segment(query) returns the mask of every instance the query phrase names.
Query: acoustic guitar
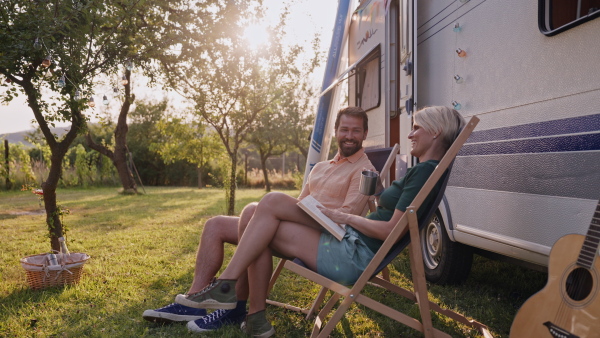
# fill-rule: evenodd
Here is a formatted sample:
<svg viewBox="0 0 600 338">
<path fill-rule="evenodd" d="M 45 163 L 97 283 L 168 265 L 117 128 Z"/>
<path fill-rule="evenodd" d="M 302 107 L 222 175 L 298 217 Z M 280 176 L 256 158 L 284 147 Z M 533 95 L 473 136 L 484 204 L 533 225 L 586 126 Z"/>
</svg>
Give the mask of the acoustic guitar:
<svg viewBox="0 0 600 338">
<path fill-rule="evenodd" d="M 511 327 L 510 338 L 532 337 L 539 338 L 549 337 L 566 338 L 600 337 L 600 284 L 600 261 L 596 260 L 600 239 L 600 201 L 599 201 L 586 236 L 574 234 L 563 236 L 553 245 L 549 259 L 548 282 L 543 289 L 529 298 L 519 310 Z M 577 256 L 577 248 L 581 249 Z"/>
</svg>

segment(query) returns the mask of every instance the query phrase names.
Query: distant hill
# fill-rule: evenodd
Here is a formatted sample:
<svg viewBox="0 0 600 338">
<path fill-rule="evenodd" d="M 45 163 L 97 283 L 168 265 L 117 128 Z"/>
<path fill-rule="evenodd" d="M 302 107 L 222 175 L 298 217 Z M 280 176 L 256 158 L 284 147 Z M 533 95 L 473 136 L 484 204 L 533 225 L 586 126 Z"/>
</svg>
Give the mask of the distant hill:
<svg viewBox="0 0 600 338">
<path fill-rule="evenodd" d="M 0 141 L 5 139 L 9 141 L 9 143 L 16 144 L 20 143 L 26 146 L 31 146 L 33 145 L 25 140 L 26 134 L 35 130 L 31 129 L 32 130 L 28 130 L 14 133 L 0 134 Z M 68 131 L 68 127 L 57 127 L 55 128 L 51 128 L 51 130 L 55 135 L 61 136 Z"/>
</svg>

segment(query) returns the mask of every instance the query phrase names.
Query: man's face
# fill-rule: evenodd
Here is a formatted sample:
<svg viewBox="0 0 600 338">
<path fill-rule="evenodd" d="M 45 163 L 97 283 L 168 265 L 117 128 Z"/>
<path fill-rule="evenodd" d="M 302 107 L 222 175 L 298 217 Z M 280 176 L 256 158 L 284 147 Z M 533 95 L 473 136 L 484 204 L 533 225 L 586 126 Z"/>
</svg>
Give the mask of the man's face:
<svg viewBox="0 0 600 338">
<path fill-rule="evenodd" d="M 367 131 L 363 127 L 363 122 L 362 118 L 354 117 L 355 116 L 342 115 L 340 118 L 340 122 L 335 134 L 338 144 L 339 151 L 342 157 L 348 157 L 354 154 L 362 148 L 362 142 L 367 138 Z"/>
</svg>

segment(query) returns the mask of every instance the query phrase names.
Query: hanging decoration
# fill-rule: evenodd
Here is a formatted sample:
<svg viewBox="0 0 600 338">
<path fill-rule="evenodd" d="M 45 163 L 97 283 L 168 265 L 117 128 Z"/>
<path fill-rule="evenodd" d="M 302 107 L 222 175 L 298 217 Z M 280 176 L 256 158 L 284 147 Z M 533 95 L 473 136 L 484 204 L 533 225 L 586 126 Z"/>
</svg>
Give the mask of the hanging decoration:
<svg viewBox="0 0 600 338">
<path fill-rule="evenodd" d="M 457 48 L 459 49 L 456 49 L 456 52 L 459 57 L 466 57 L 467 55 L 467 53 L 463 50 L 461 48 Z"/>
<path fill-rule="evenodd" d="M 103 95 L 103 99 L 102 103 L 105 105 L 108 105 L 109 103 L 109 101 L 106 95 Z"/>
<path fill-rule="evenodd" d="M 39 40 L 40 39 L 36 37 L 34 42 L 33 46 L 35 50 L 40 50 L 42 49 L 42 45 Z"/>
<path fill-rule="evenodd" d="M 463 107 L 462 106 L 459 102 L 455 101 L 450 102 L 455 110 L 459 110 Z"/>
<path fill-rule="evenodd" d="M 93 96 L 92 95 L 89 99 L 88 104 L 88 106 L 92 108 L 95 107 L 96 104 L 95 104 Z"/>
<path fill-rule="evenodd" d="M 42 66 L 46 68 L 48 68 L 51 64 L 51 60 L 52 58 L 50 54 L 42 61 Z"/>
<path fill-rule="evenodd" d="M 122 77 L 121 84 L 124 86 L 128 84 L 128 79 L 127 81 L 126 75 L 123 75 Z"/>
<path fill-rule="evenodd" d="M 457 75 L 454 76 L 455 81 L 457 84 L 461 84 L 464 83 L 465 79 L 464 81 L 464 78 L 463 78 L 457 74 Z"/>
<path fill-rule="evenodd" d="M 59 79 L 57 82 L 57 86 L 61 88 L 65 87 L 66 83 L 65 77 L 64 73 Z"/>
<path fill-rule="evenodd" d="M 453 30 L 453 31 L 457 33 L 462 31 L 462 28 L 458 22 L 456 22 L 454 27 Z"/>
</svg>

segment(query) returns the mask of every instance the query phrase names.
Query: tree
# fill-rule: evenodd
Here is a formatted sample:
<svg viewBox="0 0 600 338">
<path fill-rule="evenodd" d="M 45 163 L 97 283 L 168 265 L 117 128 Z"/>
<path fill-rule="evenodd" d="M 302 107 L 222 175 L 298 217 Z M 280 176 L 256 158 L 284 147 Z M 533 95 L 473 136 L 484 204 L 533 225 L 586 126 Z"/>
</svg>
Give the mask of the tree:
<svg viewBox="0 0 600 338">
<path fill-rule="evenodd" d="M 316 104 L 315 87 L 304 80 L 296 89 L 293 94 L 283 97 L 280 105 L 282 111 L 285 115 L 288 122 L 283 126 L 286 127 L 285 133 L 289 139 L 289 143 L 294 147 L 306 158 L 308 154 L 308 150 L 310 145 L 310 131 L 313 125 L 316 108 Z"/>
<path fill-rule="evenodd" d="M 273 104 L 269 108 L 262 111 L 257 118 L 250 129 L 247 138 L 247 142 L 253 145 L 259 154 L 266 192 L 271 192 L 271 186 L 268 173 L 267 165 L 267 161 L 269 157 L 283 154 L 287 149 L 289 144 L 289 140 L 287 132 L 290 128 L 286 127 L 289 122 L 286 117 L 281 111 L 278 105 Z"/>
<path fill-rule="evenodd" d="M 209 163 L 218 157 L 224 150 L 216 133 L 200 121 L 196 120 L 188 121 L 181 117 L 163 118 L 157 125 L 157 127 L 163 137 L 160 143 L 152 143 L 150 149 L 158 152 L 167 164 L 172 163 L 177 160 L 183 160 L 196 166 L 198 178 L 198 188 L 201 189 L 203 185 L 202 178 Z"/>
<path fill-rule="evenodd" d="M 151 61 L 157 58 L 164 58 L 181 44 L 185 44 L 186 36 L 191 29 L 197 34 L 206 34 L 212 27 L 212 4 L 219 0 L 205 1 L 201 2 L 146 0 L 128 16 L 123 35 L 130 48 L 130 54 L 135 55 L 134 60 L 142 65 L 141 69 L 143 74 L 151 80 L 160 77 L 160 72 L 165 68 L 157 67 Z M 123 76 L 124 91 L 114 132 L 115 140 L 114 148 L 110 148 L 94 142 L 92 135 L 88 133 L 86 137 L 88 146 L 110 159 L 117 170 L 123 189 L 123 193 L 137 193 L 137 188 L 133 174 L 127 161 L 128 152 L 127 139 L 128 128 L 127 119 L 131 106 L 135 99 L 131 85 L 131 70 L 133 62 L 129 60 Z"/>
<path fill-rule="evenodd" d="M 180 16 L 192 20 L 193 15 L 183 15 L 187 2 L 165 2 L 145 0 L 104 1 L 100 0 L 48 1 L 8 0 L 0 2 L 0 58 L 0 72 L 7 78 L 1 85 L 8 88 L 0 95 L 2 102 L 8 102 L 20 94 L 25 94 L 29 105 L 51 151 L 50 168 L 48 176 L 42 184 L 47 221 L 52 249 L 59 250 L 58 238 L 64 234 L 56 199 L 56 187 L 61 176 L 63 159 L 76 136 L 84 131 L 89 117 L 86 103 L 82 98 L 92 96 L 96 78 L 118 74 L 118 66 L 133 58 L 149 69 L 153 66 L 149 58 L 156 55 L 152 42 L 161 37 L 159 29 L 169 30 L 162 25 L 166 18 Z M 58 139 L 49 128 L 59 121 L 70 122 L 71 126 L 68 132 Z M 149 34 L 132 36 L 130 31 L 136 31 L 145 22 Z M 178 44 L 177 39 L 170 39 L 171 47 Z M 174 37 L 167 34 L 166 39 Z"/>
<path fill-rule="evenodd" d="M 223 28 L 217 37 L 209 44 L 201 43 L 187 45 L 196 51 L 192 56 L 183 53 L 179 58 L 178 67 L 169 67 L 170 83 L 180 89 L 183 95 L 195 103 L 196 112 L 213 128 L 221 140 L 230 160 L 230 172 L 227 181 L 226 199 L 228 214 L 233 214 L 237 176 L 237 157 L 241 144 L 257 116 L 283 95 L 292 92 L 301 77 L 313 69 L 301 71 L 297 61 L 303 50 L 299 45 L 287 46 L 282 43 L 287 13 L 283 13 L 279 24 L 269 30 L 271 34 L 269 43 L 257 49 L 248 48 L 248 43 L 242 35 L 244 26 L 253 20 L 252 14 L 259 11 L 246 9 L 252 6 L 261 6 L 254 2 L 225 1 L 216 9 L 220 14 L 218 24 Z M 199 35 L 189 38 L 198 41 Z M 309 64 L 314 67 L 314 62 Z"/>
<path fill-rule="evenodd" d="M 131 71 L 127 69 L 124 76 L 126 80 L 124 98 L 122 103 L 114 132 L 114 137 L 115 143 L 112 149 L 105 145 L 95 142 L 90 131 L 86 135 L 86 142 L 88 146 L 108 158 L 112 162 L 116 169 L 123 188 L 123 194 L 138 194 L 136 182 L 127 161 L 128 150 L 127 143 L 127 134 L 128 130 L 127 119 L 131 104 L 135 99 L 135 95 L 131 93 Z"/>
</svg>

